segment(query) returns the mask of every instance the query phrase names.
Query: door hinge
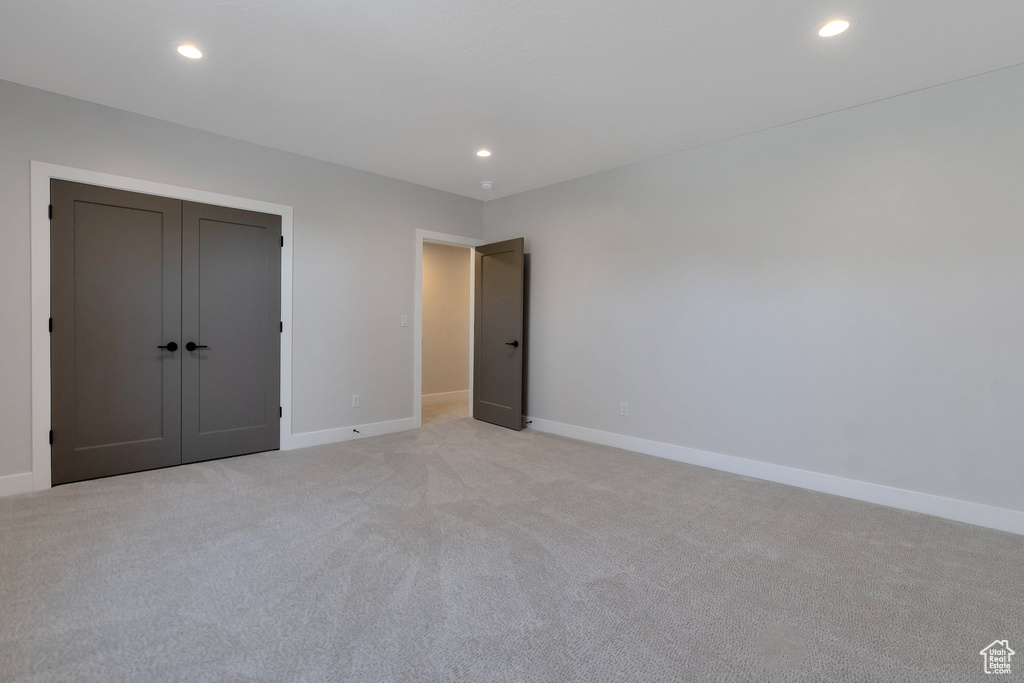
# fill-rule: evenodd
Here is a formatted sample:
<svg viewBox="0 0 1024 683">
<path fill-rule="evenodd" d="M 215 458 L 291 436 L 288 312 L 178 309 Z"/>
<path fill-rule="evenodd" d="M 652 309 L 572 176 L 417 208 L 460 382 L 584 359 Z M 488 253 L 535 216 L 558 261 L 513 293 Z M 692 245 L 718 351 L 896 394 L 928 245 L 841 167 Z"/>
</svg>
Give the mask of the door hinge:
<svg viewBox="0 0 1024 683">
<path fill-rule="evenodd" d="M 283 418 L 283 407 L 279 406 L 279 417 Z"/>
<path fill-rule="evenodd" d="M 49 430 L 49 444 L 53 446 L 54 440 L 54 434 L 53 429 Z"/>
<path fill-rule="evenodd" d="M 281 321 L 279 325 L 280 325 L 280 327 L 279 331 L 283 333 L 283 321 Z"/>
<path fill-rule="evenodd" d="M 53 218 L 53 207 L 51 203 L 49 206 L 48 204 L 48 218 L 51 219 Z"/>
<path fill-rule="evenodd" d="M 283 249 L 284 245 L 284 238 L 285 237 L 281 236 L 280 241 L 281 246 Z"/>
<path fill-rule="evenodd" d="M 51 334 L 53 330 L 53 321 L 51 316 L 48 320 L 48 330 Z"/>
</svg>

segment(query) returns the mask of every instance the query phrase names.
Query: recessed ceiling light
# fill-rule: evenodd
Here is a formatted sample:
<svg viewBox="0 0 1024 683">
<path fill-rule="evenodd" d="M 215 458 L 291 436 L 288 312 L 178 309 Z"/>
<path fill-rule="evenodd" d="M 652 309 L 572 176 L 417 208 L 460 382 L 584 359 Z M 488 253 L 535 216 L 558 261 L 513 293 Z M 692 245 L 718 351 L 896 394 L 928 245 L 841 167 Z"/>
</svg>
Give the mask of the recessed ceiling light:
<svg viewBox="0 0 1024 683">
<path fill-rule="evenodd" d="M 190 59 L 199 59 L 203 57 L 203 52 L 195 46 L 191 44 L 182 44 L 177 47 L 177 52 L 183 56 Z"/>
<path fill-rule="evenodd" d="M 836 36 L 844 32 L 851 27 L 850 21 L 843 19 L 835 19 L 828 22 L 821 27 L 818 32 L 819 36 L 827 38 Z"/>
<path fill-rule="evenodd" d="M 482 149 L 478 151 L 477 150 L 476 155 L 479 157 L 487 157 L 491 156 L 491 152 L 486 149 Z"/>
</svg>

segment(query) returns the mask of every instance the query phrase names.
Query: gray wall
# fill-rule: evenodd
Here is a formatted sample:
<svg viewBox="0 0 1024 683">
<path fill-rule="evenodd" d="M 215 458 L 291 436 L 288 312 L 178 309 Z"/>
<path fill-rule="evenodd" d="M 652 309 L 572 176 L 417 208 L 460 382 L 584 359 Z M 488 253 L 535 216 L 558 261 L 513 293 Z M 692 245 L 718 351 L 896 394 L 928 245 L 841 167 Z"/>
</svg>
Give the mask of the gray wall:
<svg viewBox="0 0 1024 683">
<path fill-rule="evenodd" d="M 483 232 L 489 241 L 525 235 L 532 256 L 529 409 L 535 417 L 1017 510 L 1024 507 L 1024 68 L 1018 67 L 485 203 Z M 619 401 L 630 402 L 631 416 L 619 417 Z"/>
<path fill-rule="evenodd" d="M 469 390 L 469 362 L 470 248 L 425 242 L 423 246 L 422 371 L 422 395 Z"/>
<path fill-rule="evenodd" d="M 29 210 L 30 160 L 36 160 L 294 206 L 294 300 L 293 431 L 297 433 L 410 417 L 413 412 L 412 327 L 401 328 L 400 315 L 413 313 L 415 250 L 415 228 L 479 237 L 482 205 L 477 201 L 6 82 L 0 81 L 0 476 L 30 471 L 30 390 Z M 361 394 L 361 408 L 350 408 L 353 393 Z"/>
</svg>

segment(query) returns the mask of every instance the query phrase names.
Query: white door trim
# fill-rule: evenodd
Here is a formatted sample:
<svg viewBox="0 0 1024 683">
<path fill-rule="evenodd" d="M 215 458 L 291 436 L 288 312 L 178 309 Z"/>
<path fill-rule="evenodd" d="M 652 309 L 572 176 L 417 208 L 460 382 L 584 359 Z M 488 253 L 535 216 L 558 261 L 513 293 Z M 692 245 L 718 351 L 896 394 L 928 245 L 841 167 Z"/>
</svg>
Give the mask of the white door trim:
<svg viewBox="0 0 1024 683">
<path fill-rule="evenodd" d="M 416 248 L 414 307 L 414 375 L 413 398 L 415 428 L 420 428 L 422 424 L 422 309 L 423 283 L 423 242 L 444 244 L 469 248 L 470 269 L 469 332 L 469 378 L 468 401 L 470 415 L 472 414 L 474 370 L 475 278 L 475 253 L 473 248 L 485 244 L 483 240 L 432 231 L 417 229 L 415 234 Z"/>
<path fill-rule="evenodd" d="M 49 435 L 51 415 L 50 348 L 48 321 L 50 314 L 50 230 L 48 212 L 50 201 L 50 179 L 58 179 L 179 199 L 267 213 L 281 216 L 284 245 L 282 252 L 281 312 L 284 329 L 281 339 L 281 403 L 283 410 L 280 434 L 280 450 L 292 448 L 291 412 L 292 396 L 292 272 L 293 210 L 290 206 L 132 178 L 36 161 L 31 161 L 31 333 L 32 397 L 32 474 L 34 491 L 51 487 L 51 469 Z"/>
</svg>

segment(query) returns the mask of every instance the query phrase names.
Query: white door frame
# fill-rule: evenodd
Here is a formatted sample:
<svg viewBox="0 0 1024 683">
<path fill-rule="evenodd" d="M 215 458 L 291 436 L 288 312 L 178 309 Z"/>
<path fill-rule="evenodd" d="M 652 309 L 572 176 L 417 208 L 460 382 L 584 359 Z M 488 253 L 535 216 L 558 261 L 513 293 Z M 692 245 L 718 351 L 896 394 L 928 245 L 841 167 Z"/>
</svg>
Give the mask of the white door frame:
<svg viewBox="0 0 1024 683">
<path fill-rule="evenodd" d="M 50 315 L 50 225 L 48 211 L 50 200 L 50 179 L 59 179 L 111 188 L 254 211 L 281 216 L 284 245 L 282 252 L 281 314 L 284 327 L 281 337 L 281 403 L 283 411 L 280 427 L 280 451 L 291 449 L 292 359 L 292 276 L 293 208 L 289 206 L 76 168 L 31 161 L 31 333 L 32 399 L 32 469 L 33 489 L 37 491 L 51 487 L 51 456 L 49 442 L 51 414 L 50 341 L 48 322 Z"/>
<path fill-rule="evenodd" d="M 474 372 L 475 273 L 475 252 L 473 248 L 485 244 L 483 240 L 432 231 L 417 229 L 415 234 L 416 246 L 414 316 L 414 377 L 413 398 L 415 427 L 419 429 L 422 425 L 422 344 L 423 334 L 422 330 L 423 264 L 423 243 L 428 242 L 464 247 L 468 247 L 470 263 L 469 333 L 469 373 L 468 404 L 472 415 Z"/>
</svg>

